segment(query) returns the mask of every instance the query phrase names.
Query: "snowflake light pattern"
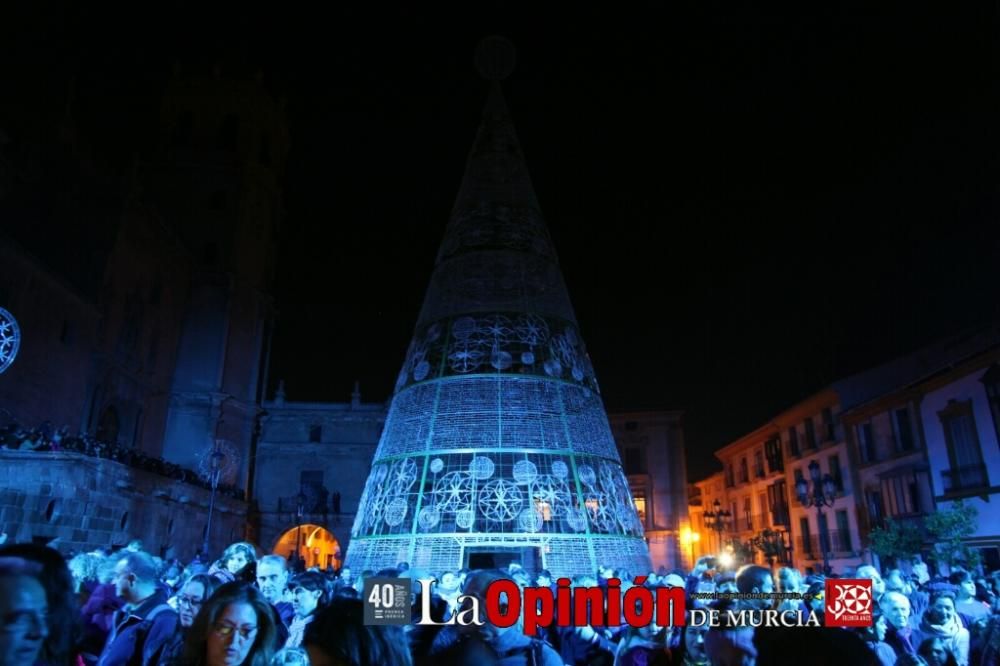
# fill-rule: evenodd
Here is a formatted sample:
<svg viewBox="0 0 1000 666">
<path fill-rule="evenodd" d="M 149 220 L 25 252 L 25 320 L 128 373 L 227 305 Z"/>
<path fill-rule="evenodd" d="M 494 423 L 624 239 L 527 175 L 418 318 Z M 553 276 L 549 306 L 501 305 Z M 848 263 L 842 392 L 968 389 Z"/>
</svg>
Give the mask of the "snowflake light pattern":
<svg viewBox="0 0 1000 666">
<path fill-rule="evenodd" d="M 21 338 L 20 330 L 16 320 L 11 313 L 0 306 L 0 373 L 6 371 L 12 364 L 18 352 Z"/>
</svg>

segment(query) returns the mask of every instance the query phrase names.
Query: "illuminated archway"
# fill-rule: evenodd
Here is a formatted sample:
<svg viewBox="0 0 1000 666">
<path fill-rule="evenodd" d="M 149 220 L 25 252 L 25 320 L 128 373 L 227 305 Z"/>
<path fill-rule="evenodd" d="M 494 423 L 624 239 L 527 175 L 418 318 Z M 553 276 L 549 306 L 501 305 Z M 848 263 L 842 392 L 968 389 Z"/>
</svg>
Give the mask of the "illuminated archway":
<svg viewBox="0 0 1000 666">
<path fill-rule="evenodd" d="M 288 560 L 293 560 L 297 548 L 300 557 L 304 559 L 305 567 L 317 567 L 325 569 L 330 565 L 339 570 L 343 556 L 339 543 L 333 534 L 322 526 L 314 524 L 301 524 L 286 531 L 280 536 L 272 550 L 273 554 L 279 555 Z"/>
</svg>

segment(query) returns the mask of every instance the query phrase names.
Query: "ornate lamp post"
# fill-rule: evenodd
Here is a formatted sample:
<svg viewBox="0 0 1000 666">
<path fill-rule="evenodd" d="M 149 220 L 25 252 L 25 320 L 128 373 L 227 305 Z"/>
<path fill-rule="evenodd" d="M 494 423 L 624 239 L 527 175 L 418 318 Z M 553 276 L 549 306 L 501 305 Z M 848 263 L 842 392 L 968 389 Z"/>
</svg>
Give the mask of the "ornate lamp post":
<svg viewBox="0 0 1000 666">
<path fill-rule="evenodd" d="M 719 550 L 721 551 L 723 547 L 722 538 L 722 533 L 728 529 L 728 525 L 732 519 L 732 515 L 728 510 L 724 510 L 719 499 L 716 499 L 713 504 L 713 511 L 707 511 L 703 513 L 706 526 L 717 532 L 719 544 Z"/>
<path fill-rule="evenodd" d="M 297 498 L 296 521 L 297 519 L 296 536 L 295 571 L 300 571 L 301 553 L 301 529 L 304 513 L 304 509 L 306 498 L 303 492 L 300 491 Z"/>
<path fill-rule="evenodd" d="M 820 547 L 823 552 L 824 570 L 825 576 L 831 573 L 829 562 L 829 538 L 828 529 L 823 514 L 823 507 L 832 507 L 836 498 L 836 486 L 830 474 L 821 475 L 819 464 L 814 460 L 808 466 L 811 484 L 804 479 L 800 479 L 796 484 L 796 490 L 799 501 L 806 508 L 815 507 L 817 511 L 817 519 L 820 531 Z"/>
<path fill-rule="evenodd" d="M 225 455 L 220 448 L 220 440 L 216 440 L 214 449 L 209 458 L 210 467 L 209 474 L 209 478 L 211 489 L 210 502 L 202 549 L 203 554 L 208 558 L 211 525 L 214 509 L 215 498 L 220 479 L 222 467 L 225 460 Z"/>
<path fill-rule="evenodd" d="M 769 566 L 773 568 L 775 560 L 782 562 L 785 561 L 788 549 L 784 541 L 784 536 L 782 532 L 776 531 L 767 528 L 751 539 L 751 543 L 754 548 L 761 551 Z"/>
</svg>

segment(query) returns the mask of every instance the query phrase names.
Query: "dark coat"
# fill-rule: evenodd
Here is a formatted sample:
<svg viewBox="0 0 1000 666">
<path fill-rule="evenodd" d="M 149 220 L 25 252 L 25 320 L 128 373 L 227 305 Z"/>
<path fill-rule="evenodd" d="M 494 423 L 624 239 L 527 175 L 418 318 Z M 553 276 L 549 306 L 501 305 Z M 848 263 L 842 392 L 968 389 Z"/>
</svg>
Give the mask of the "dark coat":
<svg viewBox="0 0 1000 666">
<path fill-rule="evenodd" d="M 123 608 L 115 613 L 112 627 L 106 644 L 98 662 L 98 666 L 146 666 L 154 662 L 154 657 L 177 629 L 178 614 L 166 604 L 167 598 L 165 593 L 160 589 L 134 609 Z"/>
</svg>

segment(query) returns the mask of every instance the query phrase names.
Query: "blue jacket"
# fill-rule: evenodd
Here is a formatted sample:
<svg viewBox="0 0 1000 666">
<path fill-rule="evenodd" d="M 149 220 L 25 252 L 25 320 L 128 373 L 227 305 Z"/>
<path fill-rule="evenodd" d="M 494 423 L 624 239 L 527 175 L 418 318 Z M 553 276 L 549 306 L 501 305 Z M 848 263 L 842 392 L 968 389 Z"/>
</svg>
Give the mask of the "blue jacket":
<svg viewBox="0 0 1000 666">
<path fill-rule="evenodd" d="M 177 630 L 178 615 L 167 603 L 166 593 L 158 590 L 134 609 L 124 608 L 115 612 L 112 627 L 103 651 L 96 666 L 149 666 L 163 645 Z"/>
</svg>

